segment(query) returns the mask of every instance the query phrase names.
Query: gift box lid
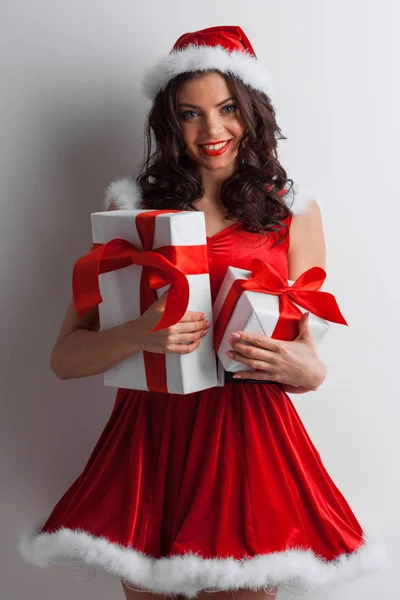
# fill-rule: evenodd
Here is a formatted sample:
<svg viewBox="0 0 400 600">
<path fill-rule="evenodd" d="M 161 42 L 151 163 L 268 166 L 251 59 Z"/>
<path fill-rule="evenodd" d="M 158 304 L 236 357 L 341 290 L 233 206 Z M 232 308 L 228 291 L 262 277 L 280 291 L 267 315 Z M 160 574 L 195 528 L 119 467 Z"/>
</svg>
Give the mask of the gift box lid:
<svg viewBox="0 0 400 600">
<path fill-rule="evenodd" d="M 204 213 L 200 211 L 182 211 L 174 213 L 164 213 L 156 216 L 153 248 L 169 245 L 179 245 L 183 246 L 202 245 L 206 244 L 206 234 Z M 135 219 L 139 213 L 156 211 L 131 210 L 94 212 L 91 216 L 93 243 L 106 243 L 112 239 L 122 238 L 141 248 L 141 243 L 135 225 Z"/>
</svg>

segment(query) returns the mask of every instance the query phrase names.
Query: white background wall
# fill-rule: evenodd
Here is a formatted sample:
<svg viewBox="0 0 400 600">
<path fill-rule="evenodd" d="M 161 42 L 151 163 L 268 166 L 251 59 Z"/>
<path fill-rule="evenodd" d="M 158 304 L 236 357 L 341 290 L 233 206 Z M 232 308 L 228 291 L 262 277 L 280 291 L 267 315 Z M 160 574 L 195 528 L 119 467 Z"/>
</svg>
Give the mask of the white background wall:
<svg viewBox="0 0 400 600">
<path fill-rule="evenodd" d="M 25 525 L 40 524 L 65 490 L 80 473 L 112 407 L 114 392 L 102 386 L 102 377 L 61 383 L 49 370 L 49 355 L 70 296 L 72 263 L 90 246 L 89 213 L 102 208 L 102 191 L 112 177 L 131 174 L 142 158 L 141 138 L 147 105 L 140 88 L 141 75 L 185 31 L 221 24 L 240 24 L 249 36 L 261 60 L 268 66 L 276 82 L 275 102 L 281 126 L 289 139 L 281 144 L 282 159 L 290 175 L 304 187 L 316 190 L 323 212 L 328 253 L 328 287 L 335 292 L 351 327 L 333 329 L 320 352 L 329 365 L 329 377 L 320 391 L 294 399 L 300 413 L 329 470 L 363 524 L 379 531 L 387 545 L 391 559 L 379 574 L 341 589 L 305 596 L 317 599 L 398 598 L 399 532 L 399 438 L 397 432 L 400 415 L 398 384 L 399 295 L 398 254 L 399 193 L 397 181 L 400 131 L 398 63 L 400 5 L 394 0 L 269 0 L 180 2 L 176 0 L 141 3 L 125 0 L 102 1 L 52 0 L 20 1 L 2 0 L 0 5 L 1 119 L 1 210 L 0 214 L 2 385 L 1 418 L 1 546 L 1 597 L 8 600 L 123 599 L 119 582 L 103 573 L 59 566 L 40 572 L 21 560 L 14 546 Z"/>
</svg>

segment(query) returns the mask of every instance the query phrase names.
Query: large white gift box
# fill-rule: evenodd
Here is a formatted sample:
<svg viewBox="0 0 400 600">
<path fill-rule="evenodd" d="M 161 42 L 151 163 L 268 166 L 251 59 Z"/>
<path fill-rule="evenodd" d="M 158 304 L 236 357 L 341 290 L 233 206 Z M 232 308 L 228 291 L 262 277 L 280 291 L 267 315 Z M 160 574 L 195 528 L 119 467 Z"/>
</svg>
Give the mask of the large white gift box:
<svg viewBox="0 0 400 600">
<path fill-rule="evenodd" d="M 104 330 L 140 318 L 140 283 L 143 266 L 131 265 L 121 269 L 105 273 L 99 275 L 99 285 L 103 301 L 99 306 L 100 328 Z M 200 345 L 195 351 L 187 354 L 165 353 L 167 391 L 171 393 L 186 394 L 212 387 L 217 385 L 216 357 L 213 346 L 213 333 L 211 328 L 208 334 L 202 338 Z M 206 236 L 204 214 L 195 210 L 158 214 L 155 218 L 155 225 L 152 250 L 167 246 L 191 246 L 206 245 Z M 136 217 L 144 210 L 116 210 L 91 214 L 93 243 L 104 244 L 114 239 L 118 238 L 131 242 L 138 250 L 143 248 L 135 223 Z M 143 352 L 137 351 L 123 361 L 107 370 L 104 375 L 104 383 L 108 386 L 142 390 L 148 390 Z M 205 313 L 207 319 L 212 323 L 212 311 L 209 273 L 202 273 L 186 275 L 189 284 L 190 294 L 187 310 Z M 157 290 L 158 298 L 170 286 Z"/>
<path fill-rule="evenodd" d="M 249 366 L 229 358 L 225 353 L 233 348 L 229 341 L 232 332 L 239 331 L 271 336 L 276 326 L 280 315 L 279 306 L 279 296 L 245 290 L 241 294 L 232 313 L 222 337 L 218 350 L 217 355 L 225 370 L 229 372 L 248 371 L 253 370 Z M 238 279 L 250 279 L 252 272 L 234 267 L 228 267 L 226 274 L 213 306 L 213 320 L 215 325 L 223 305 L 234 281 Z M 319 343 L 326 334 L 330 327 L 329 322 L 315 315 L 310 312 L 309 321 L 309 327 L 315 342 Z M 296 304 L 302 313 L 306 312 L 304 308 Z M 287 282 L 292 285 L 292 281 Z"/>
</svg>

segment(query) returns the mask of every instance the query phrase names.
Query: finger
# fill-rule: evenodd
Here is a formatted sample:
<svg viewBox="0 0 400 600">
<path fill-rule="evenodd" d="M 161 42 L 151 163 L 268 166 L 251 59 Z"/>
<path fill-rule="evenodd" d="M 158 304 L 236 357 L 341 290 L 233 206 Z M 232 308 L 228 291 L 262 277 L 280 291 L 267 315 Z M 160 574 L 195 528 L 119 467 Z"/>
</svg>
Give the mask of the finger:
<svg viewBox="0 0 400 600">
<path fill-rule="evenodd" d="M 267 349 L 273 352 L 280 352 L 283 346 L 281 340 L 276 340 L 270 337 L 263 335 L 250 333 L 248 332 L 239 331 L 235 332 L 235 336 L 231 337 L 232 342 L 237 342 L 238 340 L 249 343 L 254 346 Z M 239 339 L 236 335 L 240 335 Z"/>
<path fill-rule="evenodd" d="M 234 342 L 231 344 L 232 350 L 247 358 L 256 359 L 267 362 L 275 365 L 280 358 L 277 352 L 275 352 L 263 348 L 259 348 L 249 344 L 244 343 L 240 342 Z"/>
<path fill-rule="evenodd" d="M 212 324 L 206 320 L 201 320 L 199 321 L 194 321 L 180 322 L 169 328 L 169 331 L 174 334 L 181 333 L 187 333 L 199 331 L 209 329 Z"/>
<path fill-rule="evenodd" d="M 281 384 L 281 388 L 287 393 L 299 394 L 304 393 L 311 391 L 313 391 L 308 388 L 303 386 L 299 386 L 282 383 Z"/>
<path fill-rule="evenodd" d="M 225 352 L 228 357 L 234 360 L 250 367 L 251 369 L 256 370 L 272 372 L 275 368 L 273 366 L 264 361 L 253 358 L 246 357 L 239 353 L 232 351 Z"/>
<path fill-rule="evenodd" d="M 155 304 L 160 308 L 164 308 L 166 303 L 168 294 L 168 290 L 167 289 L 155 302 Z"/>
<path fill-rule="evenodd" d="M 202 338 L 200 338 L 200 339 L 194 342 L 187 344 L 175 344 L 169 345 L 167 349 L 167 353 L 186 354 L 190 353 L 197 349 L 199 347 Z"/>
<path fill-rule="evenodd" d="M 194 342 L 208 334 L 208 329 L 201 329 L 200 331 L 188 333 L 178 333 L 174 335 L 169 338 L 169 344 L 185 344 Z"/>
<path fill-rule="evenodd" d="M 202 312 L 188 311 L 186 311 L 180 322 L 195 321 L 200 321 L 206 319 L 206 315 Z"/>
<path fill-rule="evenodd" d="M 311 332 L 309 326 L 309 314 L 310 313 L 306 312 L 301 317 L 299 321 L 298 330 L 298 334 L 297 338 L 302 338 L 304 339 L 309 338 L 313 339 L 312 338 Z"/>
<path fill-rule="evenodd" d="M 302 314 L 298 322 L 299 330 L 303 329 L 306 326 L 308 321 L 308 316 L 309 314 L 310 313 L 306 312 Z"/>
<path fill-rule="evenodd" d="M 239 371 L 234 374 L 233 379 L 252 379 L 262 381 L 273 381 L 273 382 L 277 381 L 276 375 L 267 371 L 261 370 L 255 370 L 251 371 Z"/>
</svg>

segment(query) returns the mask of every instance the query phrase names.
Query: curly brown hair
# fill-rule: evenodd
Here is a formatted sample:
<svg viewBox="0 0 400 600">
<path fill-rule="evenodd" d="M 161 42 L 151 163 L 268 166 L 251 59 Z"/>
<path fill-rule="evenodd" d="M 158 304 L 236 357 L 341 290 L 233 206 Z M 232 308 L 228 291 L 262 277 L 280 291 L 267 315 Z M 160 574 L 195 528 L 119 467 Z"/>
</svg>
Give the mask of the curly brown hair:
<svg viewBox="0 0 400 600">
<path fill-rule="evenodd" d="M 288 234 L 288 226 L 283 222 L 291 213 L 278 192 L 286 188 L 291 189 L 293 181 L 289 180 L 277 157 L 277 141 L 285 138 L 276 122 L 276 114 L 269 97 L 260 91 L 250 88 L 234 75 L 221 73 L 235 98 L 245 127 L 245 132 L 239 144 L 236 170 L 224 183 L 221 190 L 221 201 L 226 211 L 225 219 L 238 219 L 245 230 L 259 233 L 278 232 L 276 243 L 282 242 Z M 155 98 L 147 119 L 146 136 L 147 155 L 137 179 L 143 193 L 143 205 L 149 209 L 164 209 L 197 210 L 195 204 L 204 193 L 195 163 L 185 152 L 176 100 L 179 86 L 186 80 L 203 76 L 203 72 L 181 74 L 170 80 L 165 89 L 160 91 Z"/>
</svg>

